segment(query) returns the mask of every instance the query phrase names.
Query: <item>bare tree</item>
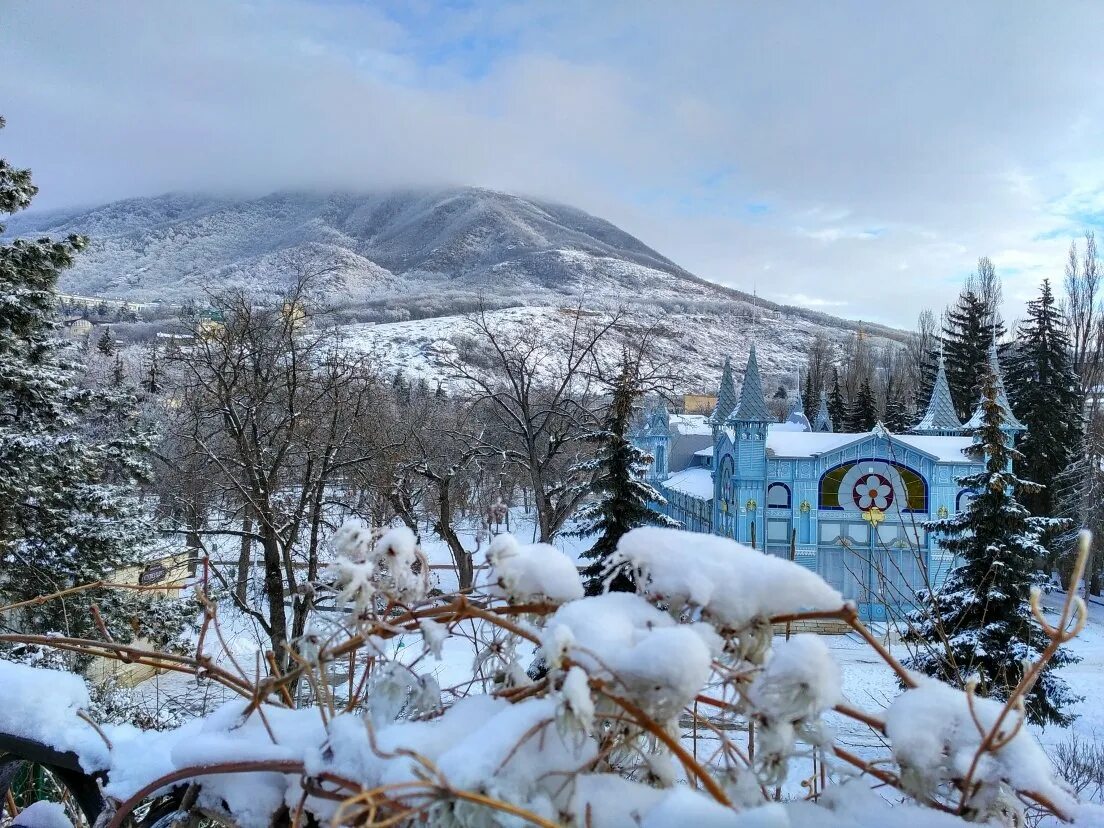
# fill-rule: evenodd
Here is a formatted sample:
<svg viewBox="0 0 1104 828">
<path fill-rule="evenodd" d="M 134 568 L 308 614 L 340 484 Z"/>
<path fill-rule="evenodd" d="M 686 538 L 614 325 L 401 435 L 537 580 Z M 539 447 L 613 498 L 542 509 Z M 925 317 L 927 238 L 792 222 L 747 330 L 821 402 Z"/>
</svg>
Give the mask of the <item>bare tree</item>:
<svg viewBox="0 0 1104 828">
<path fill-rule="evenodd" d="M 1095 409 L 1096 403 L 1094 389 L 1100 384 L 1104 359 L 1104 313 L 1101 309 L 1100 285 L 1102 273 L 1097 255 L 1094 235 L 1090 230 L 1085 237 L 1085 247 L 1083 259 L 1079 262 L 1076 242 L 1071 241 L 1065 275 L 1065 311 L 1070 331 L 1070 337 L 1073 350 L 1073 362 L 1080 378 L 1082 393 L 1090 407 Z"/>
<path fill-rule="evenodd" d="M 477 369 L 457 358 L 450 364 L 455 377 L 470 389 L 475 410 L 485 421 L 484 437 L 480 445 L 486 454 L 497 454 L 523 470 L 533 497 L 541 542 L 550 542 L 587 494 L 586 482 L 593 473 L 582 468 L 579 459 L 589 451 L 584 439 L 598 418 L 599 389 L 594 377 L 601 373 L 602 349 L 622 320 L 621 313 L 601 317 L 580 307 L 570 310 L 571 319 L 565 336 L 529 328 L 498 326 L 483 308 L 471 318 L 470 328 L 476 343 L 487 350 L 488 370 Z"/>
<path fill-rule="evenodd" d="M 259 304 L 241 291 L 214 298 L 222 322 L 198 315 L 190 321 L 194 342 L 175 356 L 181 383 L 178 393 L 191 417 L 184 417 L 178 438 L 190 445 L 197 462 L 205 461 L 212 476 L 223 489 L 225 502 L 238 502 L 251 522 L 242 521 L 239 528 L 207 527 L 199 533 L 237 536 L 258 544 L 262 559 L 266 613 L 244 605 L 267 633 L 279 666 L 287 664 L 289 642 L 304 632 L 313 601 L 313 584 L 318 577 L 328 493 L 349 468 L 369 459 L 352 425 L 368 414 L 378 394 L 378 380 L 361 359 L 338 347 L 332 332 L 311 327 L 312 288 L 329 271 L 303 266 L 296 268 L 294 285 L 280 301 Z M 293 605 L 289 620 L 285 604 Z"/>
</svg>

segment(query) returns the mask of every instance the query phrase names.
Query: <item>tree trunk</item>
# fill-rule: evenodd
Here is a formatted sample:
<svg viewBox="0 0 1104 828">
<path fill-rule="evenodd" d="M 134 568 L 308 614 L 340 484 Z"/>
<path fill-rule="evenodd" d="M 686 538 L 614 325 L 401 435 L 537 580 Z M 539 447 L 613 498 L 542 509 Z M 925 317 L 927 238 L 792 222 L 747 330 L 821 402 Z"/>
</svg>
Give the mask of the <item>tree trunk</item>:
<svg viewBox="0 0 1104 828">
<path fill-rule="evenodd" d="M 474 580 L 474 567 L 471 553 L 465 550 L 452 526 L 452 506 L 450 500 L 450 479 L 437 480 L 438 498 L 438 512 L 439 518 L 435 526 L 436 533 L 446 542 L 454 561 L 457 570 L 459 591 L 466 592 L 471 590 Z"/>
<path fill-rule="evenodd" d="M 269 608 L 270 639 L 276 662 L 282 670 L 288 662 L 286 647 L 288 640 L 288 629 L 286 611 L 284 600 L 285 595 L 283 563 L 279 541 L 272 529 L 266 525 L 263 534 L 264 540 L 262 546 L 264 554 L 265 584 Z"/>
<path fill-rule="evenodd" d="M 242 528 L 243 533 L 241 540 L 235 589 L 235 595 L 242 604 L 247 602 L 249 576 L 252 562 L 251 558 L 252 546 L 252 539 L 249 535 L 253 527 L 252 515 L 249 505 L 244 508 Z"/>
</svg>

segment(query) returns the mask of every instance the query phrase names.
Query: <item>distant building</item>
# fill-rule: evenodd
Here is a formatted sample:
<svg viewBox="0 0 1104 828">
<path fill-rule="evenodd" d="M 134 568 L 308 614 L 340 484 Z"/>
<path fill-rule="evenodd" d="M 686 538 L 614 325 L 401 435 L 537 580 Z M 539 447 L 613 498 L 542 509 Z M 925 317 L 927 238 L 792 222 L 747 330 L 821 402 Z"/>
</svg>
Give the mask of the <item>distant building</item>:
<svg viewBox="0 0 1104 828">
<path fill-rule="evenodd" d="M 196 330 L 201 339 L 205 340 L 218 334 L 224 327 L 224 314 L 220 309 L 212 308 L 208 308 L 202 310 L 197 313 L 197 321 Z"/>
<path fill-rule="evenodd" d="M 835 433 L 823 402 L 813 425 L 795 411 L 787 422 L 777 423 L 765 400 L 753 346 L 749 356 L 742 389 L 737 396 L 727 359 L 717 406 L 710 417 L 669 414 L 661 403 L 649 412 L 632 440 L 654 458 L 647 476 L 668 501 L 663 510 L 687 529 L 729 537 L 781 557 L 788 557 L 816 572 L 858 606 L 863 618 L 879 620 L 913 605 L 917 589 L 940 587 L 954 560 L 923 527 L 923 523 L 961 512 L 972 495 L 957 479 L 982 471 L 982 460 L 968 452 L 975 440 L 963 432 L 980 421 L 978 413 L 966 426 L 956 418 L 942 361 L 924 418 L 907 434 L 890 434 L 879 424 L 869 433 Z M 1006 415 L 1006 434 L 1010 445 L 1025 428 L 1011 413 L 1002 385 L 999 398 Z M 990 357 L 998 372 L 995 350 Z"/>
<path fill-rule="evenodd" d="M 94 327 L 91 321 L 82 317 L 66 320 L 63 323 L 66 330 L 66 335 L 71 339 L 86 339 L 91 333 Z"/>
<path fill-rule="evenodd" d="M 686 414 L 701 414 L 708 415 L 714 410 L 717 404 L 717 395 L 699 393 L 683 394 L 683 402 L 682 411 Z"/>
</svg>

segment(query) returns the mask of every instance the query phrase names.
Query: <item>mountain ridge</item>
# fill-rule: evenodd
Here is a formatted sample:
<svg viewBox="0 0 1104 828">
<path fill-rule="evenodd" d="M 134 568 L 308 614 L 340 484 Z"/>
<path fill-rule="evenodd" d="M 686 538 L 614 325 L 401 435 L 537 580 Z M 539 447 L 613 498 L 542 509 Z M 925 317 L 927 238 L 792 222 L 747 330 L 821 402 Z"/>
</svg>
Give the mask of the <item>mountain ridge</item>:
<svg viewBox="0 0 1104 828">
<path fill-rule="evenodd" d="M 206 280 L 225 284 L 226 277 L 248 272 L 275 252 L 315 245 L 346 252 L 372 263 L 358 267 L 369 288 L 379 287 L 391 276 L 450 276 L 449 285 L 477 289 L 489 283 L 497 288 L 504 273 L 530 281 L 542 293 L 576 294 L 588 287 L 614 289 L 626 273 L 615 274 L 612 285 L 578 285 L 579 252 L 599 266 L 621 261 L 669 276 L 697 298 L 739 301 L 853 331 L 859 326 L 896 340 L 901 332 L 883 326 L 777 303 L 698 277 L 614 224 L 569 205 L 482 188 L 467 187 L 442 190 L 400 190 L 375 193 L 279 191 L 255 199 L 182 192 L 126 199 L 94 207 L 65 208 L 16 214 L 8 220 L 5 237 L 78 232 L 91 237 L 90 248 L 62 278 L 62 290 L 146 301 L 175 301 L 201 292 Z M 242 228 L 245 239 L 228 239 L 227 220 L 250 215 L 255 219 Z M 628 288 L 648 287 L 637 278 Z"/>
<path fill-rule="evenodd" d="M 690 387 L 710 388 L 726 352 L 740 360 L 750 342 L 756 341 L 765 373 L 794 379 L 814 336 L 823 335 L 840 344 L 861 330 L 880 342 L 903 341 L 903 331 L 772 302 L 699 278 L 614 224 L 572 206 L 479 188 L 455 188 L 446 190 L 315 193 L 284 191 L 252 199 L 181 193 L 123 200 L 96 207 L 20 213 L 10 219 L 4 237 L 86 234 L 92 241 L 58 283 L 62 292 L 174 305 L 226 287 L 272 295 L 297 267 L 319 265 L 341 274 L 329 298 L 351 339 L 389 356 L 383 360 L 399 370 L 411 362 L 431 381 L 445 370 L 440 355 L 464 339 L 456 332 L 464 313 L 485 306 L 498 314 L 505 324 L 556 328 L 563 321 L 562 307 L 582 303 L 597 309 L 621 308 L 634 316 L 634 324 L 660 330 L 658 350 L 683 369 Z"/>
</svg>

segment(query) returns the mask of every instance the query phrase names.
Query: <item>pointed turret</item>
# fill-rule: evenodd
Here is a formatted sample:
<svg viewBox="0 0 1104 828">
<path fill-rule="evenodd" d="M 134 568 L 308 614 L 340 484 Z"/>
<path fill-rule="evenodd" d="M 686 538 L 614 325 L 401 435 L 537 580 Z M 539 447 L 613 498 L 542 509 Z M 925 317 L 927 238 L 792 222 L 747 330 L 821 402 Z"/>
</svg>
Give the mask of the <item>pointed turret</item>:
<svg viewBox="0 0 1104 828">
<path fill-rule="evenodd" d="M 775 420 L 767 405 L 762 387 L 762 383 L 757 364 L 754 343 L 751 347 L 740 395 L 739 403 L 735 410 L 728 418 L 728 423 L 741 422 L 771 423 Z"/>
<path fill-rule="evenodd" d="M 799 372 L 797 385 L 788 412 L 788 416 L 792 418 L 795 414 L 799 413 L 804 416 L 804 404 L 801 393 L 801 377 Z"/>
<path fill-rule="evenodd" d="M 797 387 L 790 405 L 786 421 L 787 423 L 801 427 L 805 431 L 812 431 L 811 424 L 804 411 L 804 403 L 801 394 L 801 377 L 799 372 Z"/>
<path fill-rule="evenodd" d="M 1010 433 L 1019 433 L 1027 430 L 1014 414 L 1009 403 L 1003 383 L 1002 373 L 999 363 L 996 343 L 989 348 L 989 363 L 996 379 L 997 397 L 997 402 L 1003 413 L 1004 424 L 1001 429 Z M 979 403 L 972 416 L 966 425 L 969 430 L 981 427 L 983 420 L 983 412 L 980 399 Z"/>
<path fill-rule="evenodd" d="M 738 403 L 733 378 L 730 358 L 726 356 L 723 368 L 718 395 L 717 405 L 710 419 L 711 423 L 715 426 L 723 425 Z"/>
<path fill-rule="evenodd" d="M 961 435 L 963 427 L 955 411 L 947 379 L 942 351 L 940 352 L 937 374 L 925 415 L 917 425 L 911 430 L 913 434 L 948 436 Z"/>
<path fill-rule="evenodd" d="M 822 391 L 820 395 L 819 406 L 812 425 L 813 432 L 831 432 L 834 430 L 832 421 L 828 410 L 827 401 L 827 395 Z"/>
</svg>

